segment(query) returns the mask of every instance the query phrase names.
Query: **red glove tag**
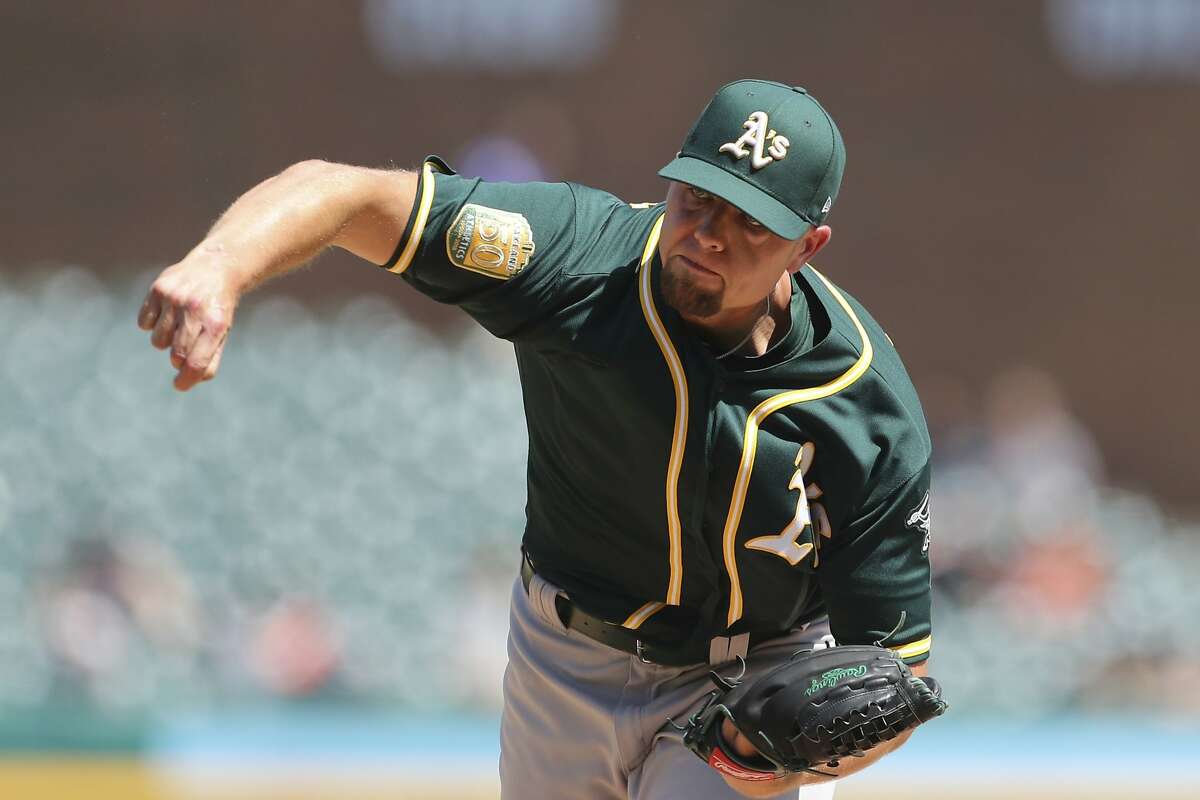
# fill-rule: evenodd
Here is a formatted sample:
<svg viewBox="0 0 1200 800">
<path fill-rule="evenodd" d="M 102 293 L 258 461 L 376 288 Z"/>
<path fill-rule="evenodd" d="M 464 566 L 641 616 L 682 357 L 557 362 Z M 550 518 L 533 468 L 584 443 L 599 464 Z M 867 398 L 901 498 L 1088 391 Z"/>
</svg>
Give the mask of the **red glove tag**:
<svg viewBox="0 0 1200 800">
<path fill-rule="evenodd" d="M 776 772 L 766 772 L 743 766 L 735 762 L 718 747 L 714 747 L 708 760 L 708 765 L 718 771 L 738 779 L 752 781 L 769 781 L 778 778 Z"/>
</svg>

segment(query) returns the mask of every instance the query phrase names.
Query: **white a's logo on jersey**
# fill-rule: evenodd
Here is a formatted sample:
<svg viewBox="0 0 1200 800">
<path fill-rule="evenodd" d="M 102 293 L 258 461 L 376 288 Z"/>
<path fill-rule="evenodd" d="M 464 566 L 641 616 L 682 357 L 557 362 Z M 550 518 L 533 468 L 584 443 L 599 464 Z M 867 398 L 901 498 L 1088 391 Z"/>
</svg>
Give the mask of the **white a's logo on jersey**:
<svg viewBox="0 0 1200 800">
<path fill-rule="evenodd" d="M 717 152 L 729 152 L 737 161 L 750 154 L 752 167 L 756 170 L 785 157 L 790 143 L 788 138 L 769 128 L 768 115 L 760 110 L 752 113 L 743 125 L 745 132 L 737 140 L 723 144 Z M 770 142 L 769 149 L 766 142 Z"/>
<path fill-rule="evenodd" d="M 806 482 L 806 475 L 810 469 L 815 455 L 815 443 L 807 442 L 798 450 L 794 463 L 796 468 L 788 484 L 788 489 L 798 491 L 795 510 L 792 520 L 776 535 L 756 537 L 744 543 L 746 548 L 778 555 L 794 567 L 820 545 L 820 537 L 830 538 L 832 534 L 828 517 L 823 504 L 815 501 L 823 497 L 823 492 L 815 482 Z M 798 539 L 811 524 L 811 542 L 800 543 Z M 818 563 L 817 558 L 814 554 L 814 568 Z"/>
<path fill-rule="evenodd" d="M 930 495 L 927 491 L 920 503 L 909 514 L 906 520 L 906 527 L 913 529 L 924 534 L 922 550 L 922 554 L 927 554 L 930 545 L 931 533 Z"/>
</svg>

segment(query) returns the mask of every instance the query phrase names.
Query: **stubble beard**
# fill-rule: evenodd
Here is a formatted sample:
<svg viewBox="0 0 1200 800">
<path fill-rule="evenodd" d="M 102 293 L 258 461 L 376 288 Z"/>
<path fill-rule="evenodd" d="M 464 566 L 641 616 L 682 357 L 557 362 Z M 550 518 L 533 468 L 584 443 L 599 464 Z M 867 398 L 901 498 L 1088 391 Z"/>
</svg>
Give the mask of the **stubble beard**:
<svg viewBox="0 0 1200 800">
<path fill-rule="evenodd" d="M 664 298 L 669 305 L 685 317 L 705 319 L 715 315 L 721 310 L 724 287 L 710 289 L 700 286 L 686 271 L 687 267 L 674 267 L 668 261 L 661 273 L 661 288 Z"/>
</svg>

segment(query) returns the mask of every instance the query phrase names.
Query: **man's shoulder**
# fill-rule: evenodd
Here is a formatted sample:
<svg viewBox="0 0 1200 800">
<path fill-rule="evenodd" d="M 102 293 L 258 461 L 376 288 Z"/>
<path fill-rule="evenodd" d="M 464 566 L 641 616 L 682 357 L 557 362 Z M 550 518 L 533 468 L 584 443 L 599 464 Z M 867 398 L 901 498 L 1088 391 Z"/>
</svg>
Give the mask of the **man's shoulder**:
<svg viewBox="0 0 1200 800">
<path fill-rule="evenodd" d="M 607 274 L 619 267 L 643 260 L 651 255 L 656 243 L 658 226 L 665 202 L 630 203 L 607 191 L 577 183 L 568 182 L 575 199 L 575 248 L 578 254 L 569 272 L 578 276 Z"/>
<path fill-rule="evenodd" d="M 809 266 L 803 272 L 829 321 L 830 336 L 837 336 L 862 373 L 854 383 L 859 390 L 887 391 L 924 422 L 916 390 L 893 340 L 873 315 L 853 294 L 837 285 L 822 273 Z"/>
<path fill-rule="evenodd" d="M 927 425 L 917 392 L 893 342 L 879 323 L 856 298 L 811 267 L 802 271 L 829 322 L 824 344 L 813 351 L 838 364 L 827 376 L 828 402 L 812 404 L 806 411 L 820 416 L 846 450 L 846 455 L 859 464 L 862 475 L 871 475 L 885 492 L 888 484 L 898 485 L 922 469 L 930 459 L 932 447 Z"/>
<path fill-rule="evenodd" d="M 666 202 L 630 203 L 607 191 L 572 181 L 545 182 L 541 181 L 493 181 L 458 175 L 438 157 L 429 155 L 424 178 L 437 178 L 427 186 L 422 185 L 436 206 L 445 209 L 445 225 L 449 226 L 462 219 L 464 207 L 483 212 L 486 222 L 496 218 L 530 227 L 531 255 L 541 262 L 547 244 L 554 244 L 555 260 L 570 273 L 583 274 L 609 271 L 617 265 L 642 256 L 663 212 Z"/>
<path fill-rule="evenodd" d="M 564 181 L 575 196 L 578 209 L 604 217 L 619 217 L 655 219 L 662 214 L 665 207 L 665 200 L 643 202 L 630 202 L 606 190 L 573 181 Z"/>
</svg>

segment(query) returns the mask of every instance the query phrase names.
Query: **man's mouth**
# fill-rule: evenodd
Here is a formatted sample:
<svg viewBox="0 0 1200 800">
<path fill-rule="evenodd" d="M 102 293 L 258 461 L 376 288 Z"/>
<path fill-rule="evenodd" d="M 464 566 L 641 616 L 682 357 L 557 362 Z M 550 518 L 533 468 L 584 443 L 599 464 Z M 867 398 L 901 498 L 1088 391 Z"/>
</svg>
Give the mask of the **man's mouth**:
<svg viewBox="0 0 1200 800">
<path fill-rule="evenodd" d="M 691 270 L 697 273 L 718 277 L 721 276 L 717 273 L 704 267 L 698 263 L 682 255 L 678 255 L 677 258 L 686 266 Z"/>
</svg>

